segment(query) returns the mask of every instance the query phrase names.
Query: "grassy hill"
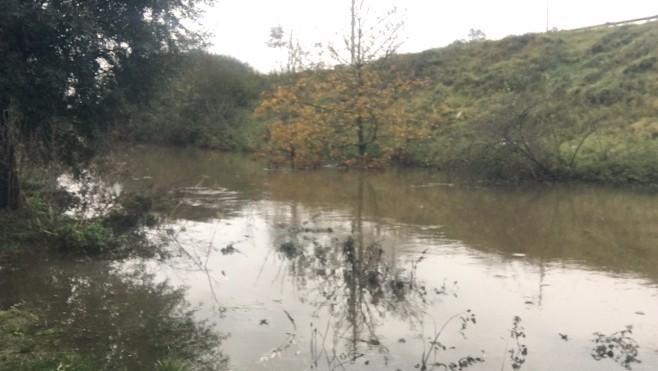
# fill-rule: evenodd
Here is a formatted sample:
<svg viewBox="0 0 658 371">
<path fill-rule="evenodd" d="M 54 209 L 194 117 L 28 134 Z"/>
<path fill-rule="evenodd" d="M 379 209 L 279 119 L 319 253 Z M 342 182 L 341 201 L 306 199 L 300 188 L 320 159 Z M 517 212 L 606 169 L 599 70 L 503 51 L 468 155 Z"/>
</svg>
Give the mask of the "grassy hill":
<svg viewBox="0 0 658 371">
<path fill-rule="evenodd" d="M 432 131 L 429 137 L 409 139 L 404 155 L 395 159 L 403 163 L 430 167 L 492 182 L 513 182 L 527 180 L 555 181 L 574 180 L 612 184 L 658 184 L 658 21 L 641 24 L 512 36 L 498 41 L 482 40 L 467 42 L 458 41 L 449 46 L 414 54 L 393 55 L 384 63 L 373 63 L 372 69 L 385 67 L 385 73 L 392 71 L 395 76 L 414 77 L 425 81 L 409 95 L 404 111 L 417 112 L 432 110 Z M 167 144 L 199 146 L 227 150 L 258 150 L 266 139 L 269 121 L 254 115 L 253 110 L 267 95 L 262 93 L 293 82 L 301 76 L 310 76 L 314 84 L 331 89 L 330 79 L 345 71 L 344 66 L 329 70 L 307 71 L 297 75 L 277 74 L 262 76 L 233 58 L 201 54 L 190 55 L 181 72 L 172 78 L 149 108 L 139 107 L 130 127 L 123 134 L 136 140 Z M 408 117 L 407 122 L 421 122 L 413 117 Z"/>
<path fill-rule="evenodd" d="M 508 37 L 498 41 L 457 42 L 447 47 L 414 54 L 398 55 L 393 62 L 396 68 L 430 80 L 432 90 L 418 93 L 442 100 L 448 108 L 448 115 L 431 140 L 418 147 L 414 157 L 417 163 L 494 180 L 546 179 L 551 180 L 573 179 L 611 183 L 658 183 L 658 22 L 650 22 L 640 25 L 628 25 L 576 31 L 564 31 Z"/>
</svg>

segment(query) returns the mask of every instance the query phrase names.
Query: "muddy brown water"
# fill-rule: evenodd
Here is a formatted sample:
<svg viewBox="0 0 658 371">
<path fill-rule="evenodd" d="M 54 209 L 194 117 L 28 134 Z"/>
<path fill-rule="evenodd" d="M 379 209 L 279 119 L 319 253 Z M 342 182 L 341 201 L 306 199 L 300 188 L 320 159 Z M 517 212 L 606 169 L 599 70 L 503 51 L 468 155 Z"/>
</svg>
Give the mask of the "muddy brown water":
<svg viewBox="0 0 658 371">
<path fill-rule="evenodd" d="M 169 247 L 174 255 L 166 259 L 136 259 L 123 262 L 71 262 L 60 259 L 44 259 L 2 272 L 0 302 L 4 305 L 34 299 L 53 304 L 62 320 L 86 334 L 80 347 L 91 352 L 107 352 L 107 360 L 134 359 L 124 367 L 138 369 L 162 358 L 161 347 L 150 346 L 168 324 L 194 322 L 223 338 L 217 350 L 229 358 L 228 367 L 234 370 L 392 370 L 449 369 L 452 363 L 474 370 L 658 370 L 658 194 L 578 186 L 494 188 L 455 186 L 439 175 L 420 170 L 396 170 L 367 174 L 329 169 L 318 171 L 271 171 L 243 156 L 195 150 L 139 148 L 117 155 L 125 165 L 124 191 L 149 187 L 172 197 L 179 204 L 161 230 L 170 237 Z"/>
</svg>

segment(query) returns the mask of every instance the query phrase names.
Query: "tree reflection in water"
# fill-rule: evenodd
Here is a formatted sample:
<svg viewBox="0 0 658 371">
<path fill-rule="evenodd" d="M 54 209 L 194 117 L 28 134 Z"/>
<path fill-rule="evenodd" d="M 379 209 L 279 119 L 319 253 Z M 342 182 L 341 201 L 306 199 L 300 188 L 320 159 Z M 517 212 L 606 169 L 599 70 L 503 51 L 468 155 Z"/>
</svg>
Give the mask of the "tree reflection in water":
<svg viewBox="0 0 658 371">
<path fill-rule="evenodd" d="M 410 269 L 399 268 L 384 260 L 384 251 L 378 242 L 363 245 L 358 238 L 351 236 L 344 238 L 330 238 L 326 245 L 307 232 L 295 242 L 288 241 L 279 244 L 279 252 L 290 264 L 289 273 L 293 274 L 297 288 L 304 293 L 303 297 L 315 305 L 314 317 L 319 317 L 324 310 L 330 319 L 325 326 L 311 324 L 311 364 L 317 367 L 319 362 L 325 361 L 333 368 L 347 362 L 353 362 L 374 350 L 386 357 L 389 352 L 377 333 L 377 329 L 387 316 L 394 316 L 400 319 L 418 323 L 422 320 L 427 293 L 425 287 L 415 280 L 416 264 L 422 257 L 411 265 Z"/>
<path fill-rule="evenodd" d="M 421 329 L 427 316 L 425 310 L 429 302 L 426 284 L 417 280 L 417 267 L 425 258 L 425 253 L 404 265 L 389 251 L 385 250 L 375 231 L 364 231 L 363 205 L 366 182 L 364 177 L 359 177 L 355 207 L 350 233 L 342 235 L 330 227 L 321 227 L 312 222 L 301 220 L 296 205 L 291 205 L 289 227 L 275 238 L 275 248 L 283 264 L 282 273 L 292 278 L 303 302 L 311 302 L 316 309 L 312 315 L 319 320 L 311 325 L 311 368 L 341 369 L 350 364 L 371 365 L 372 354 L 382 355 L 384 365 L 388 365 L 391 359 L 388 347 L 378 333 L 378 329 L 390 318 L 408 322 L 411 328 Z M 430 353 L 436 360 L 438 351 L 447 349 L 438 340 L 439 331 L 427 339 L 430 350 L 419 349 L 418 355 L 424 370 L 428 369 Z M 434 364 L 465 366 L 484 360 L 464 356 L 463 360 L 442 363 L 435 360 Z M 471 312 L 454 316 L 463 320 L 462 330 L 466 329 L 466 322 L 475 323 L 475 318 Z M 444 284 L 442 288 L 433 290 L 436 295 L 455 294 Z M 316 323 L 326 316 L 327 323 Z M 375 200 L 374 190 L 371 190 L 370 199 Z M 417 338 L 425 338 L 425 334 L 418 333 Z"/>
<path fill-rule="evenodd" d="M 43 322 L 36 325 L 64 334 L 58 344 L 58 351 L 65 349 L 86 356 L 98 369 L 119 370 L 153 369 L 155 365 L 165 366 L 169 362 L 182 365 L 187 369 L 220 369 L 226 367 L 228 359 L 221 352 L 219 347 L 224 337 L 205 324 L 195 320 L 194 311 L 185 300 L 184 289 L 173 287 L 166 282 L 159 282 L 140 265 L 120 272 L 111 262 L 86 261 L 82 262 L 59 261 L 43 262 L 25 261 L 0 279 L 0 289 L 3 293 L 1 307 L 6 308 L 21 302 L 36 303 L 43 314 Z"/>
</svg>

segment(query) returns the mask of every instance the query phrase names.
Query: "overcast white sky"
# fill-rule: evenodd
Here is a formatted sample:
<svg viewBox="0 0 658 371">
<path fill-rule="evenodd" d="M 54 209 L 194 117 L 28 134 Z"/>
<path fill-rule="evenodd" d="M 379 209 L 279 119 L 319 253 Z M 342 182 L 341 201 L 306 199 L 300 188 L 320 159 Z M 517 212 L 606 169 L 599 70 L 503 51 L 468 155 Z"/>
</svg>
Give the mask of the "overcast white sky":
<svg viewBox="0 0 658 371">
<path fill-rule="evenodd" d="M 499 39 L 509 35 L 545 31 L 548 23 L 549 28 L 568 29 L 604 23 L 658 15 L 658 2 L 651 0 L 366 0 L 375 8 L 384 11 L 396 6 L 404 16 L 405 26 L 403 33 L 404 45 L 399 49 L 399 53 L 416 52 L 447 45 L 458 39 L 466 39 L 470 29 L 481 29 L 489 39 Z M 206 29 L 214 34 L 212 52 L 232 56 L 263 72 L 269 72 L 281 64 L 281 55 L 265 46 L 271 27 L 279 25 L 286 30 L 292 30 L 303 43 L 311 45 L 316 42 L 325 42 L 339 35 L 344 35 L 349 21 L 350 0 L 219 0 L 213 9 L 209 10 L 204 22 Z"/>
</svg>

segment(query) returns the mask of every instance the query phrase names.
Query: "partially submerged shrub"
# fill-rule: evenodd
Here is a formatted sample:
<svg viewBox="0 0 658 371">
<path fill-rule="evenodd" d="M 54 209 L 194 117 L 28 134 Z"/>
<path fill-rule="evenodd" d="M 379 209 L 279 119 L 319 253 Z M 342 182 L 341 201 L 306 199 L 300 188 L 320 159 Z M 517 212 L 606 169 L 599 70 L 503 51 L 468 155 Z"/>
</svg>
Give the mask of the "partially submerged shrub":
<svg viewBox="0 0 658 371">
<path fill-rule="evenodd" d="M 157 220 L 151 212 L 153 205 L 152 197 L 148 195 L 137 194 L 128 198 L 121 203 L 120 207 L 113 209 L 104 219 L 104 224 L 111 228 L 116 233 L 126 233 L 143 226 L 150 227 L 155 226 Z"/>
<path fill-rule="evenodd" d="M 98 254 L 107 252 L 118 247 L 120 241 L 114 234 L 111 229 L 105 226 L 98 221 L 92 221 L 79 224 L 68 221 L 62 224 L 55 229 L 58 241 L 59 248 L 65 251 L 74 252 L 82 252 L 92 254 Z"/>
<path fill-rule="evenodd" d="M 54 229 L 58 239 L 58 247 L 64 251 L 91 254 L 122 254 L 130 252 L 132 246 L 142 246 L 147 243 L 143 238 L 143 233 L 144 228 L 156 226 L 158 220 L 151 212 L 153 204 L 151 196 L 138 194 L 125 199 L 105 215 L 86 220 L 78 220 L 70 218 L 64 218 Z"/>
</svg>

